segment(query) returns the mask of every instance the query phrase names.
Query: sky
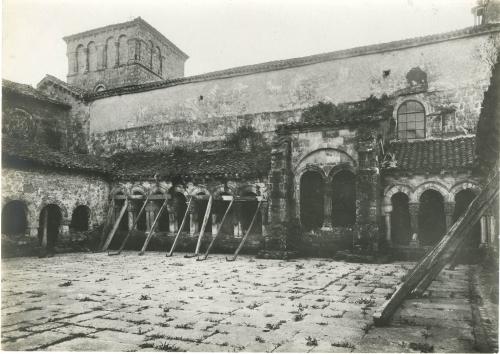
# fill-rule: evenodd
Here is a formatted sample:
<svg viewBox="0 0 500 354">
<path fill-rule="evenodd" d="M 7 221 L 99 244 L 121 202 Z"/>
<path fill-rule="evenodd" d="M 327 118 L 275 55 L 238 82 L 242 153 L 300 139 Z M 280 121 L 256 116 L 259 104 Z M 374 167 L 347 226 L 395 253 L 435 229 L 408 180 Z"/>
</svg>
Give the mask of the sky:
<svg viewBox="0 0 500 354">
<path fill-rule="evenodd" d="M 310 55 L 366 45 L 449 31 L 474 25 L 470 10 L 476 4 L 474 0 L 131 0 L 2 0 L 2 77 L 11 80 L 35 86 L 48 73 L 66 81 L 67 68 L 66 47 L 62 37 L 106 25 L 128 21 L 139 16 L 148 22 L 190 56 L 186 64 L 185 75 L 189 76 L 232 67 L 269 61 Z"/>
</svg>

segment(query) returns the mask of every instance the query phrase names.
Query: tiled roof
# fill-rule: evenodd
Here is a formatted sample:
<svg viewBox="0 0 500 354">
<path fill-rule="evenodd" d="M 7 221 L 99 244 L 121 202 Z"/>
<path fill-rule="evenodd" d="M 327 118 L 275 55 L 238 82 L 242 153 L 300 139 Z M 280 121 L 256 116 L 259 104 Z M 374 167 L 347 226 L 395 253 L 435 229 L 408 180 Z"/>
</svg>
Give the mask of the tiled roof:
<svg viewBox="0 0 500 354">
<path fill-rule="evenodd" d="M 450 139 L 440 139 L 399 142 L 391 142 L 388 152 L 394 153 L 396 162 L 396 170 L 402 171 L 423 172 L 436 172 L 450 170 L 458 170 L 471 168 L 474 160 L 475 142 L 475 136 L 466 136 Z"/>
<path fill-rule="evenodd" d="M 231 149 L 223 149 L 215 151 L 189 151 L 180 149 L 167 152 L 125 152 L 116 154 L 111 157 L 113 168 L 112 174 L 121 178 L 149 178 L 155 175 L 163 177 L 182 176 L 229 176 L 234 178 L 245 177 L 258 177 L 267 176 L 270 169 L 270 148 L 260 148 L 257 150 L 248 152 Z"/>
<path fill-rule="evenodd" d="M 52 75 L 46 74 L 44 78 L 38 83 L 37 88 L 39 88 L 45 84 L 47 83 L 51 83 L 52 85 L 57 86 L 64 89 L 65 90 L 78 97 L 83 97 L 87 92 L 87 91 L 69 84 Z"/>
<path fill-rule="evenodd" d="M 54 99 L 49 97 L 42 92 L 29 85 L 19 83 L 4 79 L 2 79 L 2 89 L 3 93 L 9 92 L 14 93 L 35 99 L 41 101 L 47 102 L 58 105 L 69 107 L 66 103 Z"/>
<path fill-rule="evenodd" d="M 455 39 L 500 31 L 500 24 L 489 24 L 487 25 L 470 27 L 454 31 L 384 43 L 353 48 L 309 56 L 268 62 L 238 67 L 187 77 L 136 85 L 125 86 L 104 91 L 91 93 L 86 97 L 90 100 L 111 96 L 147 91 L 175 86 L 185 84 L 252 74 L 269 71 L 280 70 L 334 60 L 408 48 L 440 42 Z"/>
<path fill-rule="evenodd" d="M 90 172 L 105 174 L 108 172 L 107 162 L 103 159 L 100 159 L 91 155 L 69 153 L 55 150 L 45 145 L 21 140 L 3 136 L 2 141 L 2 161 L 4 165 L 9 166 L 27 167 L 34 166 L 41 166 L 71 171 Z"/>
</svg>

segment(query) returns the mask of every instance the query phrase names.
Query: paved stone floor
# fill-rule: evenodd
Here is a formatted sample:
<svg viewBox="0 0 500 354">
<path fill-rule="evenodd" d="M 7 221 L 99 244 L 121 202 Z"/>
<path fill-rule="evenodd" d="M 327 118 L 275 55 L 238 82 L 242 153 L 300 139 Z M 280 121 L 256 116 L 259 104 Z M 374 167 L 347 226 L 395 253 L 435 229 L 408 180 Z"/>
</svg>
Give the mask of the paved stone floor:
<svg viewBox="0 0 500 354">
<path fill-rule="evenodd" d="M 142 257 L 130 252 L 110 258 L 105 254 L 66 254 L 44 259 L 32 258 L 7 259 L 2 261 L 2 350 L 103 351 L 199 351 L 310 352 L 391 351 L 395 352 L 446 351 L 471 352 L 474 344 L 469 298 L 468 267 L 462 266 L 453 271 L 445 271 L 431 286 L 427 298 L 407 300 L 390 327 L 377 328 L 372 325 L 372 312 L 383 303 L 413 264 L 404 262 L 378 265 L 346 263 L 323 259 L 301 259 L 290 261 L 262 260 L 249 256 L 241 256 L 234 262 L 226 262 L 223 255 L 214 255 L 203 263 L 177 255 L 171 258 L 151 251 Z"/>
</svg>

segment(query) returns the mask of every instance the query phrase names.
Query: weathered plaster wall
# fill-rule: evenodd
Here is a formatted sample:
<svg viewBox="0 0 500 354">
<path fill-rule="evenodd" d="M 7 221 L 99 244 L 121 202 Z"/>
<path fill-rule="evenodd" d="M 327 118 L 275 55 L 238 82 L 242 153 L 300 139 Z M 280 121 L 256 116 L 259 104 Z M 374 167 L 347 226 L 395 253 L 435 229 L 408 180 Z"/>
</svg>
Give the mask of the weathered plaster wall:
<svg viewBox="0 0 500 354">
<path fill-rule="evenodd" d="M 70 223 L 73 210 L 80 205 L 87 205 L 91 210 L 90 221 L 91 227 L 95 227 L 103 222 L 107 211 L 109 188 L 108 183 L 101 178 L 92 176 L 38 169 L 29 171 L 16 170 L 9 168 L 2 168 L 2 208 L 8 201 L 19 200 L 26 204 L 28 212 L 27 217 L 30 236 L 36 237 L 39 224 L 40 213 L 45 205 L 54 203 L 59 206 L 62 212 L 62 233 L 67 232 Z"/>
<path fill-rule="evenodd" d="M 476 124 L 484 91 L 488 84 L 491 73 L 491 56 L 495 43 L 489 35 L 481 35 L 409 48 L 329 61 L 316 64 L 222 79 L 209 80 L 149 91 L 99 99 L 90 104 L 90 132 L 94 140 L 104 139 L 101 134 L 122 129 L 159 124 L 183 124 L 192 126 L 207 123 L 216 127 L 226 123 L 228 118 L 234 120 L 243 115 L 303 109 L 320 101 L 329 101 L 335 103 L 363 100 L 372 95 L 406 95 L 409 100 L 412 96 L 406 91 L 410 85 L 406 76 L 412 68 L 418 67 L 427 74 L 427 90 L 421 95 L 426 99 L 430 110 L 437 110 L 442 106 L 451 106 L 456 109 L 456 124 L 473 131 Z M 254 125 L 261 133 L 273 130 L 276 123 L 260 124 L 257 120 Z M 386 77 L 383 72 L 391 70 Z M 191 140 L 192 136 L 188 135 L 184 138 Z"/>
</svg>

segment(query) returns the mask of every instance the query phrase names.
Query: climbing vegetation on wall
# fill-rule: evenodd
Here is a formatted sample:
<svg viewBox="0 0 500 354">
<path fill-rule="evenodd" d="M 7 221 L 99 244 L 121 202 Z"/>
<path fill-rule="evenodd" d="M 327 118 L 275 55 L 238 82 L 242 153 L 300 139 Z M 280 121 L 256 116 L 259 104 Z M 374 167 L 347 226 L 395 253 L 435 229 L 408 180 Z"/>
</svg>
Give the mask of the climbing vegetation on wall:
<svg viewBox="0 0 500 354">
<path fill-rule="evenodd" d="M 372 95 L 363 101 L 348 103 L 343 103 L 336 105 L 330 102 L 320 102 L 306 109 L 302 114 L 302 118 L 304 122 L 321 121 L 336 121 L 365 116 L 381 115 L 384 116 L 390 115 L 392 111 L 392 107 L 389 103 L 389 99 L 385 94 L 378 98 Z"/>
</svg>

